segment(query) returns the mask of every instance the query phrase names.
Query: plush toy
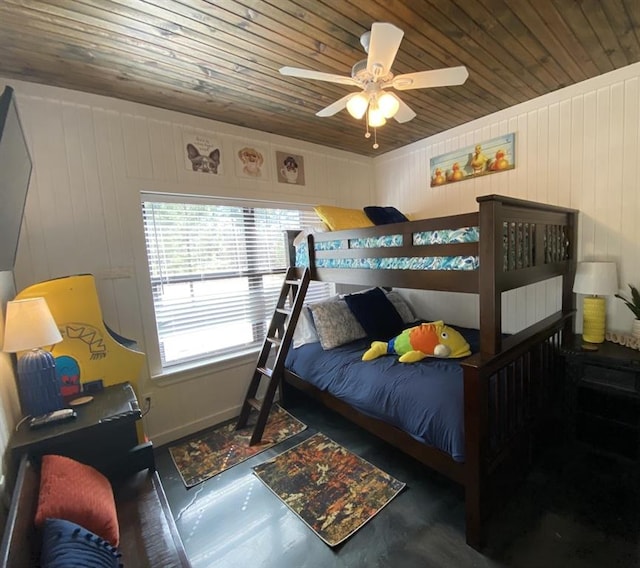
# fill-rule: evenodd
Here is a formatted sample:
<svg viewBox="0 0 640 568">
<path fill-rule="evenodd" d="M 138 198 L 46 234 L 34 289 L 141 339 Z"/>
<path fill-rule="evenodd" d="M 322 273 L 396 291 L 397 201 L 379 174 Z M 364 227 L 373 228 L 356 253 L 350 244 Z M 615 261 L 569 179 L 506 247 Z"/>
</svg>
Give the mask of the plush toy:
<svg viewBox="0 0 640 568">
<path fill-rule="evenodd" d="M 405 363 L 417 362 L 427 357 L 450 358 L 468 357 L 471 353 L 469 344 L 459 332 L 451 327 L 445 325 L 443 321 L 436 321 L 407 329 L 387 343 L 378 341 L 374 341 L 362 357 L 362 361 L 369 361 L 387 354 L 399 355 L 399 361 Z"/>
</svg>

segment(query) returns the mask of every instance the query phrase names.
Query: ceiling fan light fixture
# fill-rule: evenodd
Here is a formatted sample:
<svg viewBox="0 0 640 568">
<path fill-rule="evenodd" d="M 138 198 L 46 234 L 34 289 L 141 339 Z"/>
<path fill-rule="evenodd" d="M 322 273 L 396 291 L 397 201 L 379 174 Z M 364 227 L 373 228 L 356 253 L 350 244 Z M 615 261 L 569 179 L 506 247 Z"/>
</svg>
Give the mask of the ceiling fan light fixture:
<svg viewBox="0 0 640 568">
<path fill-rule="evenodd" d="M 378 108 L 370 105 L 368 112 L 368 118 L 367 120 L 369 127 L 375 128 L 380 127 L 386 124 L 386 120 L 382 111 Z"/>
<path fill-rule="evenodd" d="M 400 104 L 397 98 L 392 93 L 384 92 L 377 100 L 378 108 L 386 119 L 389 119 L 395 116 L 399 109 Z"/>
<path fill-rule="evenodd" d="M 365 114 L 367 110 L 369 103 L 369 99 L 363 93 L 358 93 L 349 99 L 346 105 L 347 110 L 352 117 L 356 119 L 361 119 Z"/>
<path fill-rule="evenodd" d="M 398 123 L 405 123 L 416 117 L 416 113 L 395 93 L 386 91 L 389 87 L 400 91 L 434 87 L 446 87 L 463 84 L 468 76 L 468 70 L 463 66 L 428 70 L 395 75 L 392 70 L 404 33 L 399 27 L 387 22 L 373 22 L 370 30 L 362 34 L 360 40 L 367 55 L 365 59 L 355 62 L 351 70 L 351 76 L 347 76 L 291 67 L 283 67 L 279 69 L 282 75 L 328 82 L 357 87 L 362 91 L 349 93 L 315 113 L 319 117 L 331 117 L 346 108 L 349 114 L 357 120 L 364 118 L 366 132 L 364 138 L 370 138 L 372 129 L 374 137 L 373 149 L 379 148 L 376 137 L 377 128 L 384 126 L 388 119 L 394 118 Z"/>
</svg>

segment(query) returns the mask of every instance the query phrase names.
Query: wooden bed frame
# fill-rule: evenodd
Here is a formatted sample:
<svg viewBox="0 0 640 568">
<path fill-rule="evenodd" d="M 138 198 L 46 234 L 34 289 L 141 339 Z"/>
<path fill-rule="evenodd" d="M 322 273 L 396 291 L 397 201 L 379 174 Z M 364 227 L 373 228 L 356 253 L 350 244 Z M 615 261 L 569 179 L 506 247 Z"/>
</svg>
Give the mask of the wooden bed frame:
<svg viewBox="0 0 640 568">
<path fill-rule="evenodd" d="M 286 403 L 287 384 L 308 393 L 357 424 L 465 488 L 466 542 L 474 548 L 481 548 L 485 537 L 485 520 L 509 484 L 517 478 L 514 474 L 530 464 L 534 437 L 551 424 L 554 404 L 558 399 L 561 383 L 557 351 L 564 335 L 571 332 L 574 303 L 572 287 L 576 266 L 577 210 L 494 195 L 478 197 L 479 212 L 354 230 L 308 235 L 311 279 L 338 283 L 475 293 L 479 295 L 480 352 L 462 361 L 464 386 L 465 463 L 456 462 L 444 452 L 419 442 L 400 429 L 361 413 L 337 398 L 315 387 L 290 371 L 285 370 L 282 393 Z M 545 280 L 562 275 L 562 307 L 560 311 L 503 340 L 501 326 L 502 292 Z M 458 256 L 479 256 L 479 270 L 451 271 L 315 268 L 316 260 L 322 258 L 360 258 Z M 480 243 L 414 245 L 412 235 L 416 232 L 470 227 L 479 226 Z M 403 234 L 402 246 L 396 247 L 370 248 L 347 248 L 329 251 L 314 251 L 314 242 L 382 236 Z M 289 237 L 289 258 L 296 259 L 293 244 L 294 232 Z"/>
</svg>

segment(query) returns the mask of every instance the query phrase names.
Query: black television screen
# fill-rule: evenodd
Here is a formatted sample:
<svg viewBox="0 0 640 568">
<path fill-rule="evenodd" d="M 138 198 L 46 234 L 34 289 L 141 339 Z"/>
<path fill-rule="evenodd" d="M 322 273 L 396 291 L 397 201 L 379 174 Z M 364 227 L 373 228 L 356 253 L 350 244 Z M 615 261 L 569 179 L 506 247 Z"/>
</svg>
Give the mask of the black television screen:
<svg viewBox="0 0 640 568">
<path fill-rule="evenodd" d="M 32 168 L 31 159 L 19 118 L 13 94 L 13 88 L 6 86 L 0 98 L 0 271 L 13 270 L 26 199 Z"/>
</svg>

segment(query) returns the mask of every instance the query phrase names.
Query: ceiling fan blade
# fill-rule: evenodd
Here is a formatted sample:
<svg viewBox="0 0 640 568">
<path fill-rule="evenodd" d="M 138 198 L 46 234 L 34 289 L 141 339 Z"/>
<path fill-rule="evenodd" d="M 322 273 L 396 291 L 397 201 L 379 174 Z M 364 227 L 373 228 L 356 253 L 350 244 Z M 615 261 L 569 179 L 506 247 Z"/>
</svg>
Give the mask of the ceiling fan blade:
<svg viewBox="0 0 640 568">
<path fill-rule="evenodd" d="M 405 103 L 398 97 L 395 94 L 394 97 L 398 100 L 399 104 L 399 108 L 394 117 L 395 120 L 400 123 L 404 123 L 409 121 L 416 117 L 416 113 Z"/>
<path fill-rule="evenodd" d="M 405 90 L 423 88 L 447 86 L 460 85 L 464 83 L 468 76 L 468 72 L 465 66 L 457 66 L 459 67 L 446 68 L 398 75 L 393 80 L 393 87 L 400 91 Z"/>
<path fill-rule="evenodd" d="M 328 117 L 334 115 L 345 108 L 348 101 L 355 93 L 349 93 L 349 94 L 336 101 L 330 105 L 321 110 L 316 113 L 316 116 L 321 117 Z"/>
<path fill-rule="evenodd" d="M 402 40 L 404 32 L 392 24 L 388 23 L 373 23 L 371 31 L 368 49 L 367 67 L 367 71 L 375 77 L 381 77 L 387 74 L 390 70 Z"/>
<path fill-rule="evenodd" d="M 330 82 L 348 85 L 357 85 L 358 83 L 351 78 L 351 77 L 303 69 L 285 66 L 279 69 L 279 71 L 282 75 Z"/>
</svg>

